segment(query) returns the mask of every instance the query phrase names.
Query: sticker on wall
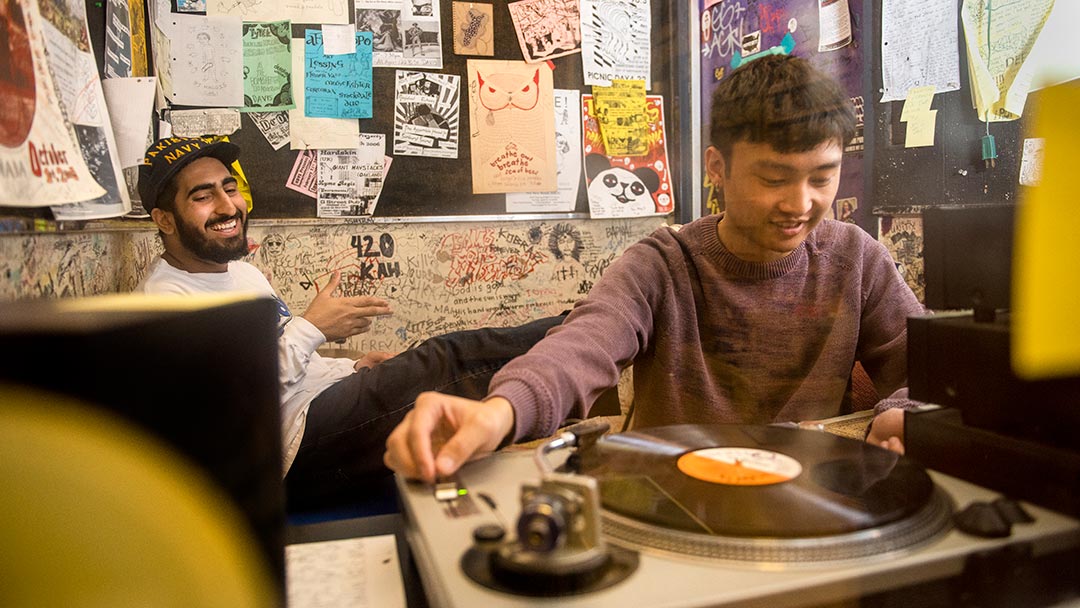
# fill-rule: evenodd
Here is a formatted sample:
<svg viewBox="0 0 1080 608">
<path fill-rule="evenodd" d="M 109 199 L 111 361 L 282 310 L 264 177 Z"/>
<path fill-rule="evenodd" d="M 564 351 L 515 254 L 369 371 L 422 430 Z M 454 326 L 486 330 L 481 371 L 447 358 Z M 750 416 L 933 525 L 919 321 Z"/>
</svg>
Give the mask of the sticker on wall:
<svg viewBox="0 0 1080 608">
<path fill-rule="evenodd" d="M 454 1 L 453 6 L 453 30 L 454 52 L 461 55 L 494 56 L 493 10 L 492 5 L 482 3 Z"/>
</svg>

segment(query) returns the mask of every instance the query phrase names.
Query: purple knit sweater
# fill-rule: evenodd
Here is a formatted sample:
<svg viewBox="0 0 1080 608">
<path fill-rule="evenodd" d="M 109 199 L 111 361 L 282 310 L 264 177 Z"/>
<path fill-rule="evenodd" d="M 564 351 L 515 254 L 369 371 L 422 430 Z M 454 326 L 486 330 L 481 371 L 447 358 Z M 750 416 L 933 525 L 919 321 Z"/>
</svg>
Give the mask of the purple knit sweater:
<svg viewBox="0 0 1080 608">
<path fill-rule="evenodd" d="M 886 249 L 855 225 L 824 220 L 798 249 L 775 263 L 750 263 L 737 258 L 720 243 L 716 228 L 723 215 L 712 215 L 687 225 L 677 232 L 664 227 L 627 249 L 565 320 L 530 351 L 504 367 L 492 380 L 490 395 L 508 398 L 515 411 L 515 440 L 552 434 L 567 417 L 584 417 L 587 408 L 603 390 L 616 384 L 621 368 L 634 363 L 635 427 L 685 423 L 765 423 L 819 419 L 840 414 L 854 361 L 860 360 L 881 395 L 889 395 L 906 385 L 906 316 L 925 312 L 896 269 Z"/>
</svg>

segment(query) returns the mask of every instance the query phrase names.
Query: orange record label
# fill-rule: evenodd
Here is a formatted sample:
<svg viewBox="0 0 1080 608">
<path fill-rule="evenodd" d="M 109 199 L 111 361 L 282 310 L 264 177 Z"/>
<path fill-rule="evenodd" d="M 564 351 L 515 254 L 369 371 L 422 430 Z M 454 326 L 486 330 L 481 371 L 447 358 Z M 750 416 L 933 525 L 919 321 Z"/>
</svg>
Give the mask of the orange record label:
<svg viewBox="0 0 1080 608">
<path fill-rule="evenodd" d="M 677 467 L 685 474 L 703 481 L 720 484 L 740 486 L 754 486 L 774 484 L 794 479 L 801 473 L 802 468 L 798 461 L 786 455 L 770 451 L 751 448 L 731 447 L 701 449 L 684 454 L 677 460 Z"/>
</svg>

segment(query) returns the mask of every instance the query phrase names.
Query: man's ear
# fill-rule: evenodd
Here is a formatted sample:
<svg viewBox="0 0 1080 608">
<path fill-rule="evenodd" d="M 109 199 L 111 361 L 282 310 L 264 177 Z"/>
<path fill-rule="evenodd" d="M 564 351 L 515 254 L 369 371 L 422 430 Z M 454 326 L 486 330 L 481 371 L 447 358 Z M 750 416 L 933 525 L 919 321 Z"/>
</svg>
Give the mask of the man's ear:
<svg viewBox="0 0 1080 608">
<path fill-rule="evenodd" d="M 726 172 L 726 164 L 722 154 L 715 146 L 709 146 L 705 152 L 705 170 L 712 184 L 718 189 L 722 189 Z"/>
<path fill-rule="evenodd" d="M 176 224 L 174 214 L 155 207 L 150 212 L 151 217 L 159 229 L 163 234 L 170 235 L 175 233 L 176 229 Z"/>
</svg>

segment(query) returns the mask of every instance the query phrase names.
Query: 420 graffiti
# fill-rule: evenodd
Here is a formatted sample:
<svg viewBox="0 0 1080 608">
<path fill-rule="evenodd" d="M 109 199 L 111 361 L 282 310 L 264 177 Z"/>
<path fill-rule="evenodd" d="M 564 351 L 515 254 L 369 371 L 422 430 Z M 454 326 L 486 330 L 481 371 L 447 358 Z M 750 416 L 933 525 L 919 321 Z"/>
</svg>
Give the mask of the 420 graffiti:
<svg viewBox="0 0 1080 608">
<path fill-rule="evenodd" d="M 351 237 L 350 245 L 356 249 L 357 253 L 357 258 L 372 257 L 382 257 L 389 258 L 394 256 L 395 250 L 395 242 L 393 236 L 387 233 L 381 233 L 378 238 L 378 249 L 375 248 L 376 242 L 375 238 L 370 235 L 355 235 Z"/>
</svg>

